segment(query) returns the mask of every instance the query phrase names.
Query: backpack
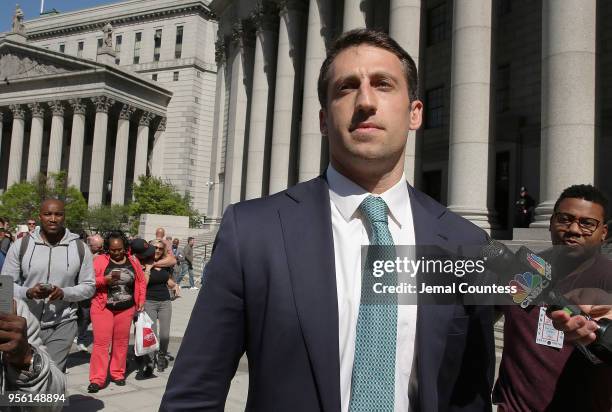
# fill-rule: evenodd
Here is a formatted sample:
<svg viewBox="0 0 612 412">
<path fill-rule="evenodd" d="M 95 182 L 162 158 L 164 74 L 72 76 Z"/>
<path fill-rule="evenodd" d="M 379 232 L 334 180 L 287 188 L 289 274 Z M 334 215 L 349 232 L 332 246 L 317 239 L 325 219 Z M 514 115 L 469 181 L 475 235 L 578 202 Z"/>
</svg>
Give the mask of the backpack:
<svg viewBox="0 0 612 412">
<path fill-rule="evenodd" d="M 23 275 L 22 264 L 23 258 L 25 254 L 31 237 L 29 232 L 22 237 L 20 246 L 19 255 L 19 265 L 20 275 L 19 273 L 20 284 L 24 284 L 23 283 L 25 279 Z M 85 247 L 83 242 L 81 239 L 77 239 L 77 248 L 80 260 L 79 269 L 82 265 L 84 259 L 85 251 Z M 75 285 L 78 284 L 80 269 L 76 277 L 75 281 Z"/>
</svg>

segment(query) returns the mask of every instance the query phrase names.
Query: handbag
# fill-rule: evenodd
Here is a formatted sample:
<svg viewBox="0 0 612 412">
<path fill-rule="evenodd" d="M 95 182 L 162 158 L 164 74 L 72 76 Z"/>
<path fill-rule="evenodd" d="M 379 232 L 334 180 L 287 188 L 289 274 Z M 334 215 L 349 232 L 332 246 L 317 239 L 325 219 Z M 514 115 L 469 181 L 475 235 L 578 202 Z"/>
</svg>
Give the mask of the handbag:
<svg viewBox="0 0 612 412">
<path fill-rule="evenodd" d="M 153 322 L 146 312 L 140 311 L 135 324 L 135 336 L 134 351 L 136 356 L 141 356 L 155 352 L 159 349 L 159 342 L 153 330 Z"/>
</svg>

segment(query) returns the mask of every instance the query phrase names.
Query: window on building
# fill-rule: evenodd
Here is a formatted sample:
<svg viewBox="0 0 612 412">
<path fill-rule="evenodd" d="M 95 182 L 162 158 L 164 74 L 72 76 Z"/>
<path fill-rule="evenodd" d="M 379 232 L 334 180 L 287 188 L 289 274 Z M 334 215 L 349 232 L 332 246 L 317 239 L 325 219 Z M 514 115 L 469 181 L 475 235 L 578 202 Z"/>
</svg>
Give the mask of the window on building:
<svg viewBox="0 0 612 412">
<path fill-rule="evenodd" d="M 196 102 L 194 103 L 199 103 L 199 98 L 196 96 L 194 100 Z"/>
<path fill-rule="evenodd" d="M 140 52 L 142 36 L 142 32 L 137 32 L 136 34 L 135 32 L 134 49 L 133 64 L 138 64 L 139 62 L 140 56 Z"/>
<path fill-rule="evenodd" d="M 181 58 L 182 54 L 183 33 L 183 26 L 177 26 L 176 28 L 176 32 L 175 53 L 175 58 L 177 59 Z"/>
<path fill-rule="evenodd" d="M 97 41 L 97 53 L 101 53 L 100 52 L 103 46 L 103 40 L 102 38 L 98 38 Z"/>
<path fill-rule="evenodd" d="M 195 146 L 196 144 L 196 138 L 193 138 L 192 136 L 191 140 L 191 144 Z"/>
<path fill-rule="evenodd" d="M 174 72 L 173 73 L 173 81 L 178 81 L 179 79 L 179 73 L 180 72 L 176 71 Z"/>
<path fill-rule="evenodd" d="M 447 9 L 446 2 L 440 5 L 430 9 L 427 12 L 427 45 L 429 46 L 440 42 L 446 39 L 448 34 L 447 13 Z"/>
<path fill-rule="evenodd" d="M 59 52 L 61 53 L 65 53 L 65 44 L 60 44 L 59 47 Z"/>
<path fill-rule="evenodd" d="M 155 31 L 154 40 L 154 51 L 153 60 L 155 61 L 159 61 L 160 59 L 160 54 L 162 35 L 162 29 L 158 29 Z"/>
<path fill-rule="evenodd" d="M 194 159 L 190 159 L 190 165 L 193 166 L 195 165 L 195 160 Z"/>
<path fill-rule="evenodd" d="M 443 86 L 428 90 L 426 94 L 426 128 L 437 128 L 443 125 L 444 92 L 444 87 Z"/>
<path fill-rule="evenodd" d="M 158 74 L 152 74 L 152 79 L 153 81 L 157 81 L 158 79 Z"/>
<path fill-rule="evenodd" d="M 121 52 L 122 40 L 122 35 L 117 35 L 115 38 L 115 51 L 116 53 L 120 53 Z"/>
<path fill-rule="evenodd" d="M 77 51 L 77 57 L 82 57 L 83 52 L 84 48 L 84 41 L 80 41 L 78 42 Z"/>
<path fill-rule="evenodd" d="M 496 112 L 501 113 L 507 111 L 510 107 L 510 64 L 498 66 L 497 70 L 496 83 Z"/>
<path fill-rule="evenodd" d="M 193 186 L 193 181 L 192 180 L 188 180 L 188 186 L 191 187 Z"/>
</svg>

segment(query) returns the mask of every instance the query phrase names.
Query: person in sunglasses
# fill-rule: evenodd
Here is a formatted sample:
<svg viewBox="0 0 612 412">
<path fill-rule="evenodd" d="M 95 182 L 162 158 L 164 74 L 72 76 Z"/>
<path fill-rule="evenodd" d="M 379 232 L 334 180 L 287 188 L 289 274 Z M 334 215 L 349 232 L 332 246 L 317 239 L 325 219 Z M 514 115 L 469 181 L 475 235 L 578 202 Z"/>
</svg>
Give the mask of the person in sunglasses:
<svg viewBox="0 0 612 412">
<path fill-rule="evenodd" d="M 493 400 L 501 411 L 552 411 L 573 410 L 612 411 L 612 367 L 594 364 L 573 346 L 575 342 L 587 344 L 592 342 L 595 324 L 580 316 L 570 319 L 563 319 L 562 311 L 552 311 L 552 322 L 546 315 L 546 306 L 529 305 L 526 309 L 516 306 L 499 306 L 505 317 L 504 330 L 504 347 L 498 378 L 493 393 Z M 612 291 L 612 261 L 600 253 L 601 248 L 609 230 L 605 223 L 609 212 L 607 200 L 601 191 L 591 185 L 575 185 L 565 189 L 555 203 L 549 226 L 553 247 L 539 255 L 552 265 L 553 288 L 578 304 L 591 304 L 581 307 L 595 318 L 612 315 L 609 296 Z M 585 296 L 585 291 L 603 296 L 598 302 Z M 579 322 L 586 324 L 580 332 L 574 323 Z M 565 334 L 556 332 L 555 327 L 565 330 Z"/>
</svg>

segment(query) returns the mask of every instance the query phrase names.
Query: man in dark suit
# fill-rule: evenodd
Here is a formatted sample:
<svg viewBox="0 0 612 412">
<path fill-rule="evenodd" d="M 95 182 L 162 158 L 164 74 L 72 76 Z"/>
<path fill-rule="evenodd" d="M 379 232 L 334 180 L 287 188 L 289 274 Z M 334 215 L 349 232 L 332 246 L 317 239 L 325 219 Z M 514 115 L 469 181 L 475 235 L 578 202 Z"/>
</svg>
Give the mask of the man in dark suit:
<svg viewBox="0 0 612 412">
<path fill-rule="evenodd" d="M 484 232 L 408 185 L 403 174 L 405 145 L 408 133 L 421 125 L 422 103 L 416 98 L 417 82 L 416 66 L 408 54 L 385 34 L 361 28 L 344 34 L 333 44 L 319 76 L 320 129 L 330 142 L 330 165 L 324 175 L 272 196 L 233 205 L 226 210 L 207 269 L 207 280 L 195 306 L 161 404 L 160 411 L 223 410 L 230 383 L 242 355 L 246 352 L 249 366 L 249 392 L 246 409 L 261 411 L 490 411 L 490 392 L 494 365 L 492 309 L 486 306 L 440 305 L 367 305 L 361 298 L 361 245 L 435 245 L 447 250 L 456 250 L 462 244 L 481 244 L 486 240 Z"/>
</svg>

